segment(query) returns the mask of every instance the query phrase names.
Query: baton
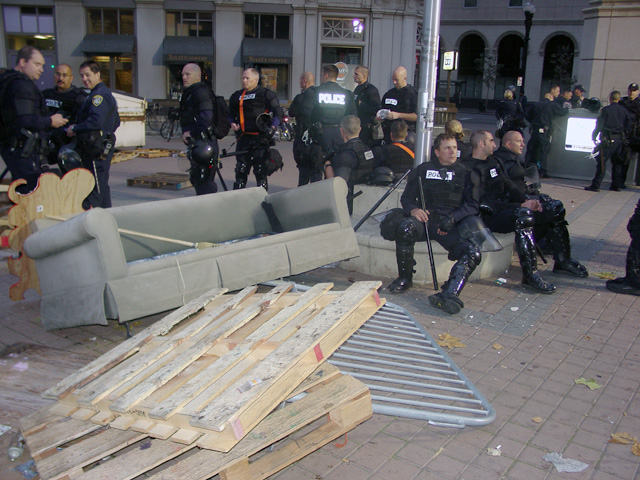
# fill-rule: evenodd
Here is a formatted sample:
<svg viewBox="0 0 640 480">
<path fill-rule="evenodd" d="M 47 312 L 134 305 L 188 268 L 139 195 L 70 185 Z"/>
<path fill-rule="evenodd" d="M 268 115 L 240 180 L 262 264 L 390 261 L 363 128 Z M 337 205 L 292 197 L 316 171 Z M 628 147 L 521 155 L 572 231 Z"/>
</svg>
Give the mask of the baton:
<svg viewBox="0 0 640 480">
<path fill-rule="evenodd" d="M 436 272 L 433 256 L 432 248 L 428 230 L 428 221 L 424 223 L 428 253 L 431 269 L 433 281 L 434 288 L 435 292 L 439 290 Z M 426 213 L 426 207 L 424 193 L 421 178 L 417 177 L 419 188 L 422 208 Z"/>
<path fill-rule="evenodd" d="M 215 176 L 216 172 L 224 189 L 224 191 L 228 191 L 228 189 L 221 174 L 219 166 L 219 159 L 216 159 L 213 164 L 215 170 L 214 175 Z"/>
<path fill-rule="evenodd" d="M 402 177 L 393 184 L 374 205 L 362 218 L 356 225 L 354 228 L 354 231 L 357 231 L 362 225 L 375 211 L 382 203 L 398 186 L 407 176 L 411 171 L 410 169 L 402 175 Z"/>
</svg>

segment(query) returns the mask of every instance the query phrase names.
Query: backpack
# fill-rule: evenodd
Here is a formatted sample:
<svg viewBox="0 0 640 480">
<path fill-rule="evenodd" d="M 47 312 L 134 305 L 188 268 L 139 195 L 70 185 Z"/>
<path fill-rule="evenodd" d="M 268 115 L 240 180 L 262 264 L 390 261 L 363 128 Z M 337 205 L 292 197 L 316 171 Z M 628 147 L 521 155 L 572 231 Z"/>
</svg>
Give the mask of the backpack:
<svg viewBox="0 0 640 480">
<path fill-rule="evenodd" d="M 221 139 L 227 136 L 231 128 L 228 118 L 229 112 L 227 103 L 223 96 L 218 96 L 212 91 L 212 96 L 214 111 L 213 109 L 214 125 L 214 133 L 217 139 Z"/>
</svg>

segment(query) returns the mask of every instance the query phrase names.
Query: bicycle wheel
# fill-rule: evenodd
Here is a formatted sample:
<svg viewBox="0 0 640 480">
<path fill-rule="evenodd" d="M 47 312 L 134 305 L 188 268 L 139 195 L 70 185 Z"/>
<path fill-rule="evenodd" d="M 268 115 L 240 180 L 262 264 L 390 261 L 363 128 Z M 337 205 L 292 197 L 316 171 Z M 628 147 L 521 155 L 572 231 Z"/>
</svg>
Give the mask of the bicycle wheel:
<svg viewBox="0 0 640 480">
<path fill-rule="evenodd" d="M 159 131 L 162 125 L 163 121 L 162 117 L 159 114 L 157 109 L 149 109 L 146 114 L 146 122 L 148 127 L 153 131 Z"/>
<path fill-rule="evenodd" d="M 178 134 L 179 130 L 180 124 L 178 120 L 172 120 L 171 123 L 169 131 L 169 136 L 168 140 L 172 140 L 170 139 L 177 134 Z"/>
<path fill-rule="evenodd" d="M 289 141 L 292 139 L 291 136 L 291 135 L 287 125 L 280 127 L 281 135 L 285 140 Z"/>
<path fill-rule="evenodd" d="M 161 127 L 160 132 L 161 137 L 170 141 L 171 137 L 170 135 L 173 122 L 173 121 L 168 119 L 164 121 Z"/>
</svg>

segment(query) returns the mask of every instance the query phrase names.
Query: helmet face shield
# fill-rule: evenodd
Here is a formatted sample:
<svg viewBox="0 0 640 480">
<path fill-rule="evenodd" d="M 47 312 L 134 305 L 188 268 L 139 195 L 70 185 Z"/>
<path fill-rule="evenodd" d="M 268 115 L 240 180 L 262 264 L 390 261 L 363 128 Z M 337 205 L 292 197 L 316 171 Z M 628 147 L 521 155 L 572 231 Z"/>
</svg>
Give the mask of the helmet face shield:
<svg viewBox="0 0 640 480">
<path fill-rule="evenodd" d="M 197 139 L 194 143 L 192 147 L 188 153 L 189 158 L 196 164 L 201 167 L 208 167 L 213 161 L 216 156 L 216 149 L 212 145 L 207 142 L 203 140 Z"/>
<path fill-rule="evenodd" d="M 272 118 L 268 113 L 262 113 L 257 117 L 256 121 L 256 125 L 260 132 L 265 133 L 270 133 L 271 128 Z"/>
<path fill-rule="evenodd" d="M 57 159 L 58 166 L 63 173 L 67 173 L 69 171 L 74 169 L 83 167 L 82 160 L 79 154 L 74 150 L 75 146 L 73 142 L 67 145 L 64 145 L 60 148 Z"/>
</svg>

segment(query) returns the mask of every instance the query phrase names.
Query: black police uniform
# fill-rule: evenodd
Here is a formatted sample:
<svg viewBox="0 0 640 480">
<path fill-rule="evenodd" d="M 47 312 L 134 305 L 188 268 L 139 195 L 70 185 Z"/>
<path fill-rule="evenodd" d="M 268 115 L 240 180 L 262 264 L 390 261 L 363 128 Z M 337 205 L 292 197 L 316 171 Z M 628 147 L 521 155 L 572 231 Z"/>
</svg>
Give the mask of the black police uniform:
<svg viewBox="0 0 640 480">
<path fill-rule="evenodd" d="M 340 122 L 345 115 L 354 115 L 357 113 L 353 99 L 353 93 L 341 87 L 335 82 L 328 81 L 313 89 L 313 95 L 308 96 L 311 102 L 311 111 L 310 118 L 312 138 L 314 142 L 319 143 L 325 156 L 326 157 L 336 150 L 343 142 L 340 130 Z"/>
<path fill-rule="evenodd" d="M 361 125 L 362 129 L 360 133 L 360 137 L 364 143 L 370 146 L 374 144 L 373 132 L 372 128 L 375 123 L 374 119 L 380 107 L 380 95 L 378 89 L 367 81 L 356 86 L 354 90 L 354 100 L 358 116 L 361 121 Z"/>
<path fill-rule="evenodd" d="M 600 143 L 597 148 L 599 154 L 596 158 L 597 162 L 595 176 L 587 190 L 598 191 L 603 179 L 606 167 L 606 162 L 610 161 L 612 166 L 610 190 L 618 191 L 623 187 L 629 158 L 627 148 L 624 144 L 631 129 L 632 123 L 632 117 L 628 110 L 617 102 L 614 102 L 603 108 L 596 122 L 596 126 L 592 134 L 594 142 L 600 134 Z"/>
<path fill-rule="evenodd" d="M 395 175 L 402 175 L 408 170 L 413 169 L 415 156 L 411 146 L 403 142 L 394 142 L 374 147 L 373 150 L 374 156 L 376 160 L 376 166 L 380 165 L 385 166 L 391 169 Z"/>
<path fill-rule="evenodd" d="M 241 129 L 236 132 L 237 138 L 237 150 L 250 152 L 246 154 L 237 156 L 235 172 L 236 180 L 234 184 L 234 189 L 245 188 L 249 172 L 252 167 L 258 185 L 268 189 L 267 172 L 266 162 L 268 161 L 270 154 L 269 148 L 272 144 L 273 133 L 283 117 L 283 112 L 276 94 L 267 88 L 259 86 L 250 91 L 243 89 L 234 92 L 229 98 L 229 109 L 230 121 L 239 125 Z M 273 113 L 270 131 L 261 131 L 255 121 L 262 113 Z"/>
<path fill-rule="evenodd" d="M 108 208 L 112 206 L 110 188 L 108 184 L 111 161 L 114 152 L 115 138 L 114 132 L 120 126 L 120 119 L 117 108 L 117 102 L 104 82 L 99 82 L 91 91 L 84 101 L 78 113 L 77 122 L 72 128 L 76 135 L 78 152 L 82 158 L 83 166 L 92 172 L 96 181 L 96 185 L 91 193 L 83 203 L 83 208 L 96 207 Z M 108 144 L 112 146 L 107 153 L 105 149 Z"/>
<path fill-rule="evenodd" d="M 543 212 L 533 212 L 534 219 L 533 232 L 535 241 L 542 248 L 553 254 L 555 261 L 553 271 L 556 272 L 579 277 L 585 277 L 589 275 L 587 269 L 577 261 L 571 258 L 571 252 L 570 237 L 565 218 L 566 211 L 562 202 L 547 195 L 539 192 L 538 186 L 528 185 L 525 178 L 525 167 L 520 157 L 515 153 L 502 146 L 492 154 L 500 161 L 504 171 L 519 190 L 532 199 L 537 199 L 542 205 Z"/>
<path fill-rule="evenodd" d="M 69 119 L 70 123 L 74 123 L 77 115 L 88 93 L 83 89 L 71 85 L 67 90 L 60 92 L 54 88 L 45 89 L 42 93 L 44 97 L 49 115 L 60 114 L 65 118 Z M 49 135 L 49 152 L 48 156 L 50 164 L 56 163 L 59 150 L 61 146 L 71 142 L 72 138 L 68 137 L 66 133 L 66 125 L 52 130 Z"/>
<path fill-rule="evenodd" d="M 501 138 L 507 131 L 514 130 L 522 132 L 525 125 L 524 118 L 524 113 L 522 107 L 518 101 L 514 99 L 503 99 L 497 104 L 495 115 L 498 120 L 502 120 L 502 125 L 496 132 L 496 137 Z"/>
<path fill-rule="evenodd" d="M 214 134 L 213 93 L 210 87 L 202 81 L 191 85 L 184 90 L 180 102 L 180 122 L 183 133 L 188 131 L 193 139 L 190 143 L 191 147 L 196 139 L 201 139 L 213 147 L 213 162 L 218 160 L 218 143 Z M 207 166 L 197 165 L 190 157 L 190 180 L 195 190 L 197 196 L 217 192 L 217 186 L 215 180 L 215 169 L 213 163 Z"/>
<path fill-rule="evenodd" d="M 482 219 L 492 232 L 507 233 L 515 232 L 515 243 L 523 273 L 522 283 L 526 287 L 540 293 L 551 293 L 555 292 L 555 286 L 544 281 L 537 270 L 537 255 L 533 230 L 535 223 L 535 218 L 531 210 L 520 206 L 527 200 L 527 196 L 511 180 L 504 170 L 502 164 L 498 158 L 489 156 L 485 161 L 471 157 L 463 162 L 472 168 L 471 178 L 474 184 L 474 196 L 481 207 Z"/>
<path fill-rule="evenodd" d="M 462 238 L 457 228 L 457 223 L 470 215 L 478 215 L 478 204 L 473 197 L 472 184 L 469 170 L 458 162 L 448 166 L 442 165 L 436 157 L 416 167 L 409 175 L 406 187 L 401 197 L 401 203 L 406 217 L 395 226 L 396 254 L 399 276 L 389 287 L 390 292 L 397 293 L 407 290 L 412 284 L 415 242 L 427 239 L 424 224 L 411 215 L 412 209 L 421 208 L 420 189 L 418 182 L 422 182 L 426 208 L 429 212 L 428 230 L 430 239 L 436 241 L 449 252 L 449 260 L 457 260 L 450 273 L 449 280 L 443 284 L 442 291 L 429 297 L 430 304 L 449 313 L 457 313 L 465 305 L 458 297 L 469 277 L 481 260 L 480 248 L 468 240 Z M 438 230 L 449 232 L 445 235 L 438 234 Z"/>
<path fill-rule="evenodd" d="M 348 188 L 347 203 L 350 215 L 353 211 L 353 202 L 354 184 L 360 184 L 367 183 L 375 165 L 374 155 L 370 147 L 363 142 L 359 137 L 351 139 L 339 146 L 337 150 L 329 159 L 335 175 L 341 177 L 347 182 Z"/>
<path fill-rule="evenodd" d="M 51 127 L 51 119 L 48 114 L 44 98 L 32 80 L 22 73 L 15 70 L 9 70 L 0 76 L 0 83 L 6 86 L 0 107 L 2 111 L 2 132 L 0 132 L 1 154 L 14 180 L 19 179 L 25 179 L 27 183 L 16 188 L 18 192 L 24 194 L 33 190 L 37 185 L 38 178 L 43 171 L 42 158 L 46 153 L 46 147 L 48 132 Z"/>
<path fill-rule="evenodd" d="M 309 143 L 308 132 L 310 125 L 310 116 L 313 102 L 310 96 L 315 88 L 311 87 L 306 89 L 294 98 L 289 108 L 289 115 L 295 118 L 296 122 L 295 127 L 295 134 L 293 142 L 293 154 L 299 173 L 298 187 L 300 186 L 322 180 L 323 176 L 321 159 L 317 161 L 314 161 Z M 302 139 L 307 131 L 307 139 Z"/>
<path fill-rule="evenodd" d="M 539 103 L 539 109 L 531 121 L 532 135 L 527 145 L 526 160 L 526 166 L 537 165 L 540 174 L 543 178 L 547 177 L 547 161 L 550 149 L 552 138 L 552 124 L 554 119 L 568 114 L 569 109 L 565 108 L 559 102 L 546 99 Z"/>
<path fill-rule="evenodd" d="M 631 164 L 635 155 L 640 151 L 640 96 L 637 96 L 633 101 L 628 97 L 623 97 L 619 103 L 625 107 L 631 113 L 632 121 L 632 125 L 629 134 L 629 148 L 626 149 L 628 157 L 627 163 Z M 626 175 L 629 169 L 625 169 L 625 182 L 626 180 Z M 636 83 L 629 86 L 634 85 L 637 87 Z M 624 188 L 624 184 L 620 188 Z"/>
<path fill-rule="evenodd" d="M 626 259 L 626 276 L 607 281 L 606 286 L 609 290 L 619 293 L 635 295 L 640 297 L 640 199 L 639 199 L 634 213 L 630 218 L 627 227 L 631 240 Z"/>
<path fill-rule="evenodd" d="M 416 113 L 418 104 L 418 91 L 412 85 L 408 84 L 401 89 L 393 88 L 385 93 L 381 101 L 381 109 L 387 109 L 394 112 L 403 113 Z M 384 120 L 382 123 L 384 134 L 384 142 L 391 143 L 390 132 L 392 120 Z M 409 132 L 415 132 L 416 128 L 416 122 L 406 121 Z"/>
</svg>

